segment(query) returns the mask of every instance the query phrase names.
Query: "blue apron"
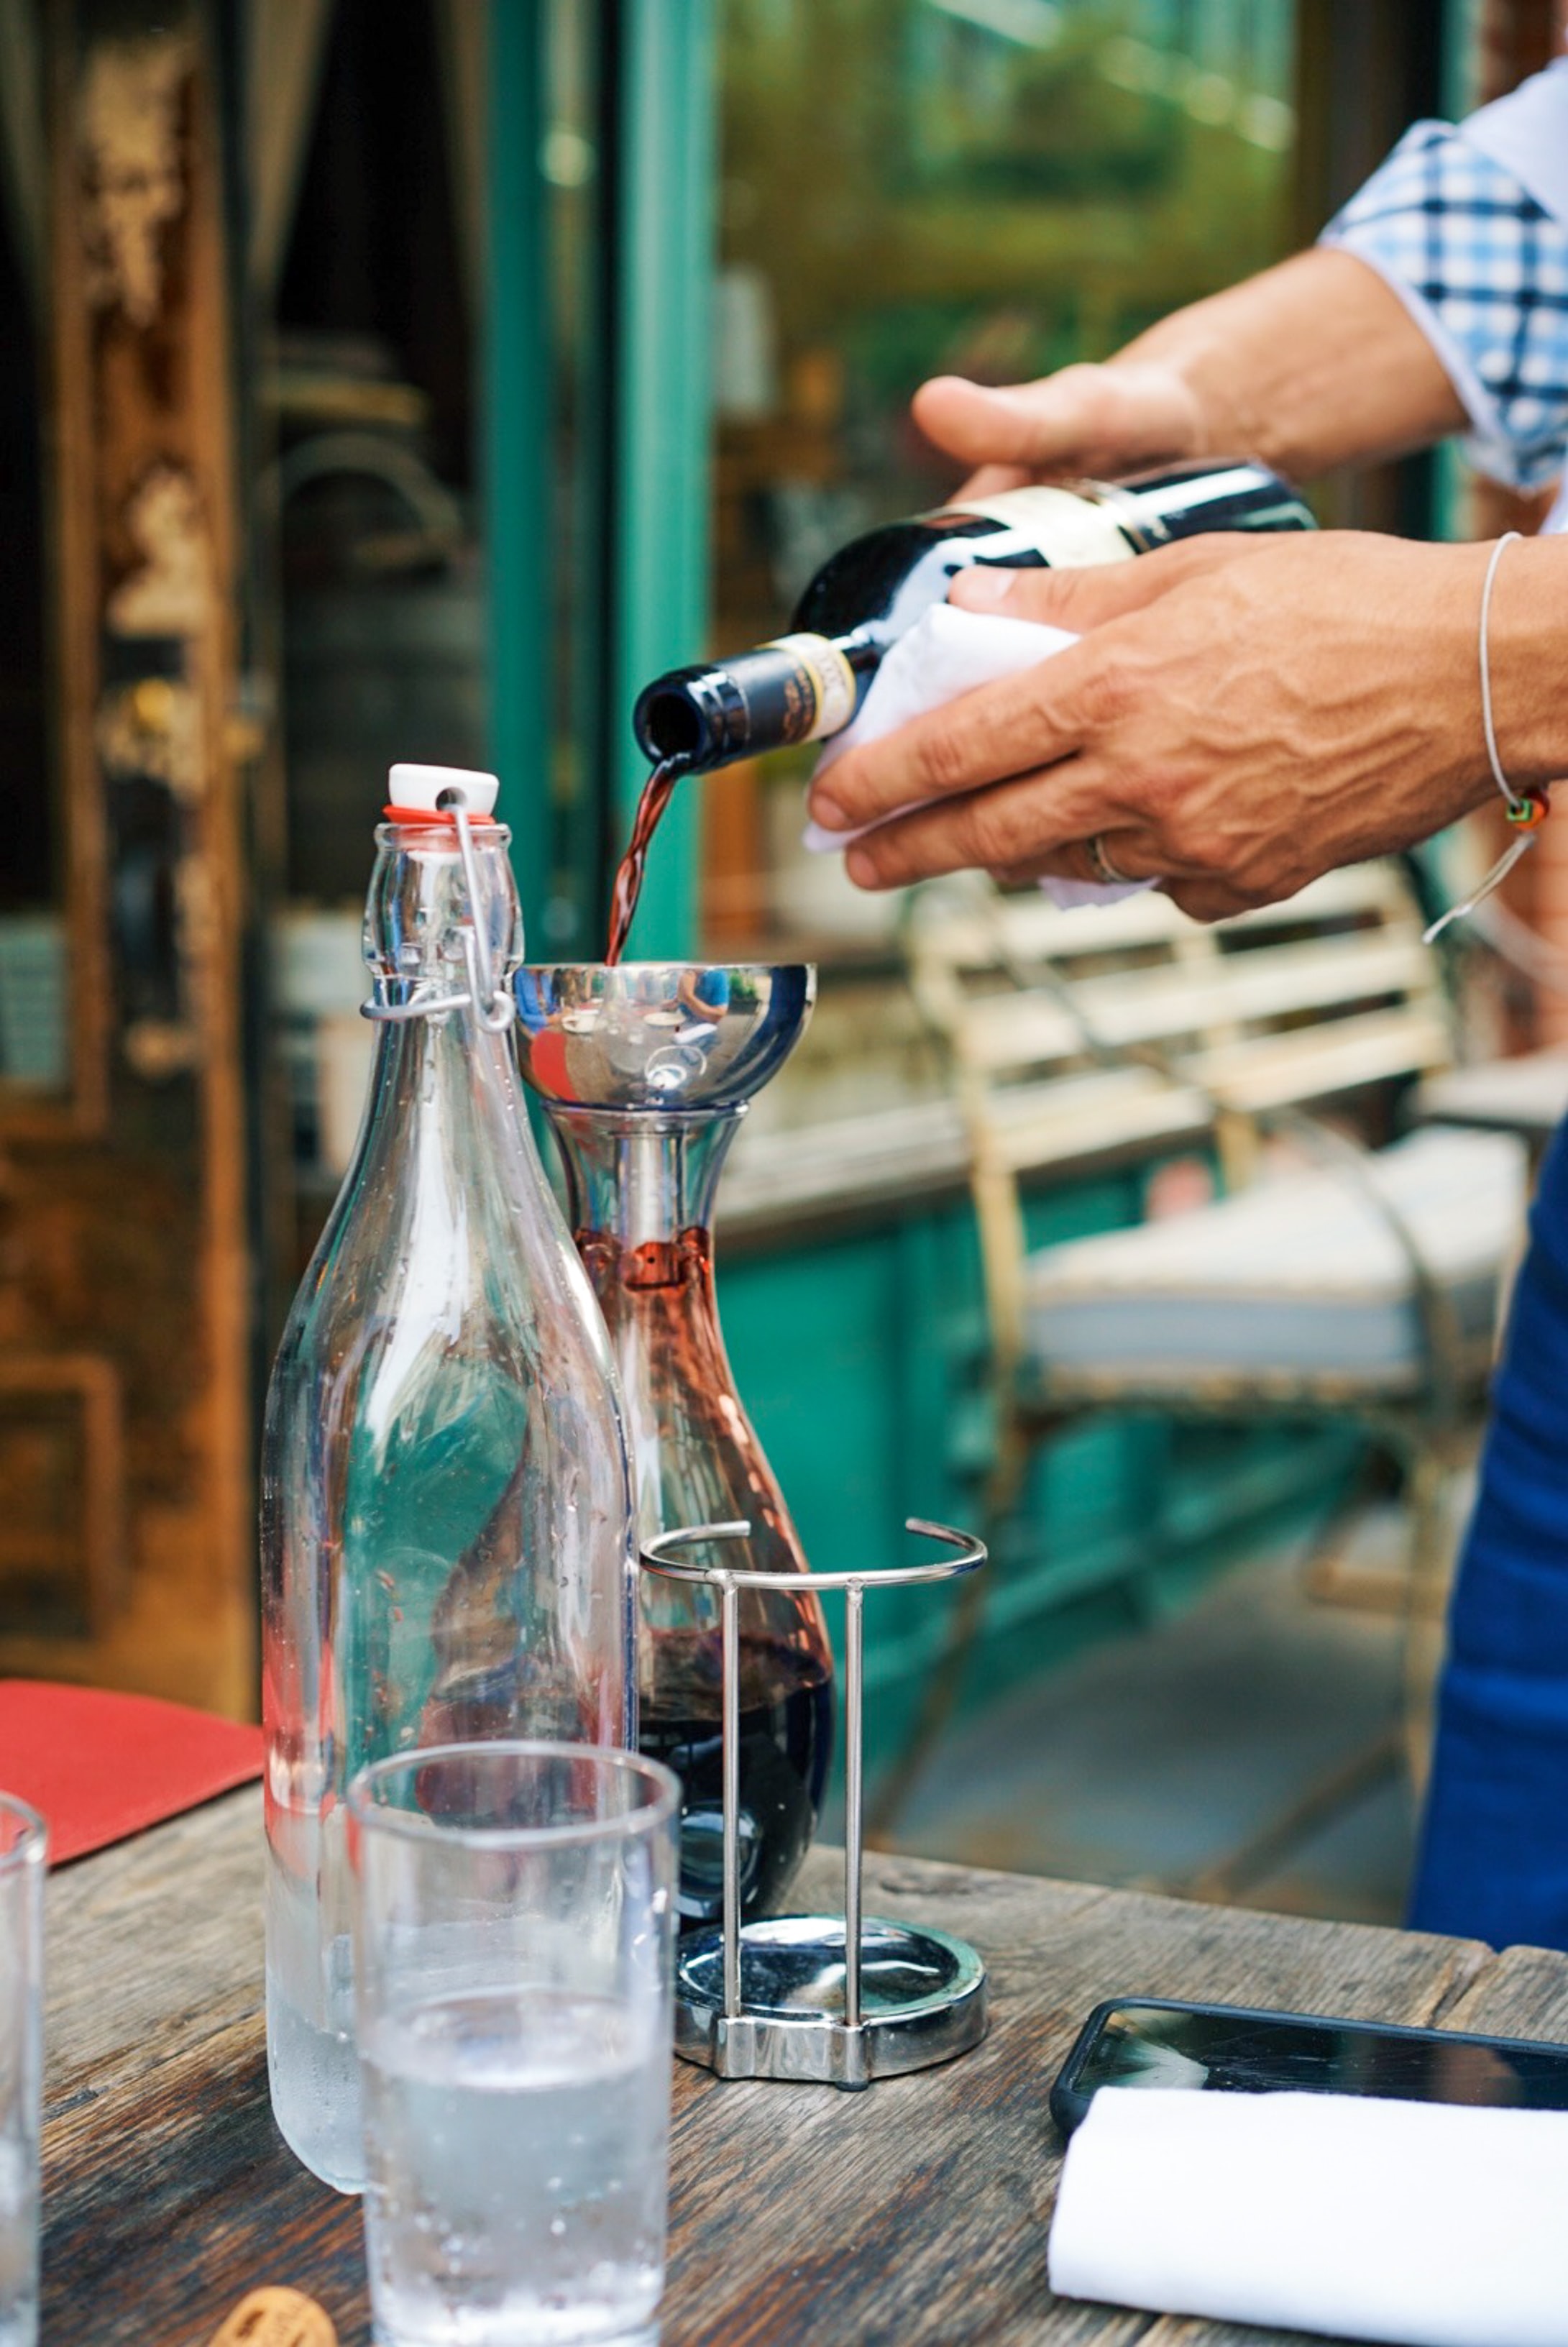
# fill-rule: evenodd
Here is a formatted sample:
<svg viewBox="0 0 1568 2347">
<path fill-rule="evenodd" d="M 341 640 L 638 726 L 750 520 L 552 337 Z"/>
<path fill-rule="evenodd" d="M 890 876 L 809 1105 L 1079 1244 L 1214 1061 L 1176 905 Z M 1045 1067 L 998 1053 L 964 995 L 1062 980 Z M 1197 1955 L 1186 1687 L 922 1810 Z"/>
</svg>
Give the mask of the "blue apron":
<svg viewBox="0 0 1568 2347">
<path fill-rule="evenodd" d="M 1450 1618 L 1449 1653 L 1440 1688 L 1434 1763 L 1409 1916 L 1414 1927 L 1480 1938 L 1498 1946 L 1520 1942 L 1568 1950 L 1568 1127 L 1563 1127 L 1547 1156 L 1532 1216 L 1532 1242 L 1517 1286 L 1483 1458 L 1479 1498 L 1462 1556 Z"/>
</svg>

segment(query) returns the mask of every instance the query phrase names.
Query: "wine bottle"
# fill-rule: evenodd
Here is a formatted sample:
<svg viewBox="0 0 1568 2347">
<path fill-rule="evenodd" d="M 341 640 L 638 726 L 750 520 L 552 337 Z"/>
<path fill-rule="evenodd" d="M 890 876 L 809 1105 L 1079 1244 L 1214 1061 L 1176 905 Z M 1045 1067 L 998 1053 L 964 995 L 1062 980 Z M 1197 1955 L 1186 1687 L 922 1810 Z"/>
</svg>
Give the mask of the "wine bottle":
<svg viewBox="0 0 1568 2347">
<path fill-rule="evenodd" d="M 772 748 L 829 737 L 850 724 L 886 651 L 932 604 L 944 599 L 951 578 L 968 566 L 1077 567 L 1123 559 L 1187 538 L 1215 530 L 1279 531 L 1312 528 L 1312 516 L 1293 487 L 1261 465 L 1186 465 L 1121 482 L 1026 487 L 968 501 L 873 530 L 835 553 L 809 582 L 794 613 L 791 633 L 731 658 L 666 672 L 642 690 L 632 715 L 637 740 L 651 762 L 674 761 L 681 772 L 707 771 Z"/>
</svg>

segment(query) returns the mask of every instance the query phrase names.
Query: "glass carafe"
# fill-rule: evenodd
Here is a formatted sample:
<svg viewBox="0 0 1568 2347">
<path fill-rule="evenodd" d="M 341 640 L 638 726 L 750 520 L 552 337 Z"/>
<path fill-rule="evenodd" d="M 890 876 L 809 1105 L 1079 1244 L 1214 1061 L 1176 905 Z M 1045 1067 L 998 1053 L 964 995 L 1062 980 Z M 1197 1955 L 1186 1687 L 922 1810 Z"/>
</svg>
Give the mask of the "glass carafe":
<svg viewBox="0 0 1568 2347">
<path fill-rule="evenodd" d="M 467 853 L 452 822 L 414 816 L 380 827 L 364 934 L 380 1032 L 370 1098 L 354 1159 L 285 1327 L 270 1389 L 263 1452 L 261 1522 L 268 1840 L 267 1959 L 269 2059 L 274 2111 L 292 2148 L 325 2182 L 355 2189 L 361 2172 L 343 1794 L 360 1766 L 418 1745 L 517 1735 L 620 1745 L 630 1737 L 635 1608 L 629 1472 L 620 1404 L 603 1324 L 533 1145 L 509 1030 L 521 931 L 502 826 L 475 823 Z"/>
<path fill-rule="evenodd" d="M 681 1525 L 746 1519 L 753 1527 L 746 1564 L 778 1573 L 777 1591 L 743 1593 L 740 1614 L 742 1685 L 741 1828 L 743 1908 L 748 1919 L 780 1903 L 814 1833 L 829 1760 L 833 1717 L 832 1661 L 823 1613 L 786 1504 L 735 1390 L 719 1326 L 713 1288 L 712 1205 L 723 1163 L 749 1101 L 784 1062 L 809 1017 L 815 974 L 806 969 L 633 964 L 525 968 L 518 979 L 521 1060 L 563 1149 L 572 1230 L 608 1325 L 625 1402 L 641 1538 Z M 638 1670 L 641 1748 L 674 1768 L 683 1784 L 680 1903 L 683 1926 L 718 1921 L 723 1892 L 722 1655 L 717 1596 L 711 1591 L 644 1575 Z"/>
</svg>

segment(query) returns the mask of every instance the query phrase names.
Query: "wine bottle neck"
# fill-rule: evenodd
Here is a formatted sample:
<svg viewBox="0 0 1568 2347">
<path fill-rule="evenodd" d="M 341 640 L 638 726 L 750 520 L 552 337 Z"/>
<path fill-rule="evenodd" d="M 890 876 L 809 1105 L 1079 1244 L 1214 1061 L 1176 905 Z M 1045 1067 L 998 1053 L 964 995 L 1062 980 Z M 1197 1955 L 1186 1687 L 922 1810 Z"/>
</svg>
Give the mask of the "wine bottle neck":
<svg viewBox="0 0 1568 2347">
<path fill-rule="evenodd" d="M 850 723 L 859 702 L 862 676 L 874 667 L 878 654 L 869 638 L 857 633 L 841 640 L 806 631 L 789 634 L 715 664 L 682 669 L 656 680 L 641 695 L 633 712 L 634 731 L 647 756 L 657 762 L 682 758 L 692 771 L 707 771 L 756 752 L 827 738 Z"/>
</svg>

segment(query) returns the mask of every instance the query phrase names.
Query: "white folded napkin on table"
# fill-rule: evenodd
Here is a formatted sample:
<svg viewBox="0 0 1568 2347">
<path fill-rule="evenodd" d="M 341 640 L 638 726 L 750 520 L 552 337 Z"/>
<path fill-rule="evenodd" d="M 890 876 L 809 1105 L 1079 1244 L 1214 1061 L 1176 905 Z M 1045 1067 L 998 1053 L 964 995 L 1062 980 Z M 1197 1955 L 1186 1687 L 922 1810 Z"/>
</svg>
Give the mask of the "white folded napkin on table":
<svg viewBox="0 0 1568 2347">
<path fill-rule="evenodd" d="M 1292 2328 L 1409 2347 L 1568 2347 L 1568 2113 L 1481 2108 L 1307 2093 L 1260 2094 L 1101 2088 L 1070 2143 L 1050 2240 L 1050 2280 L 1054 2292 L 1167 2313 Z"/>
<path fill-rule="evenodd" d="M 943 603 L 933 606 L 893 647 L 875 675 L 863 706 L 851 725 L 826 744 L 815 772 L 822 775 L 848 750 L 883 737 L 905 723 L 968 692 L 1035 665 L 1079 641 L 1075 634 L 1045 624 L 978 613 Z M 1147 880 L 1115 886 L 1047 877 L 1040 884 L 1060 907 L 1112 903 L 1153 886 Z M 865 833 L 833 832 L 809 823 L 804 843 L 813 852 L 840 851 Z"/>
</svg>

